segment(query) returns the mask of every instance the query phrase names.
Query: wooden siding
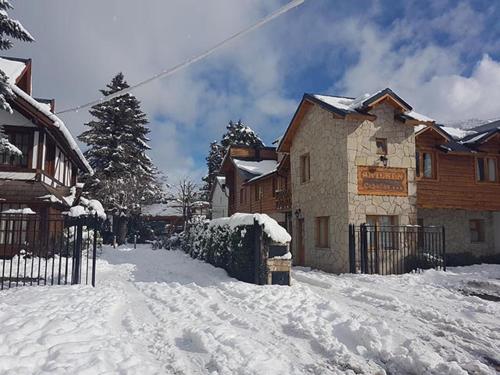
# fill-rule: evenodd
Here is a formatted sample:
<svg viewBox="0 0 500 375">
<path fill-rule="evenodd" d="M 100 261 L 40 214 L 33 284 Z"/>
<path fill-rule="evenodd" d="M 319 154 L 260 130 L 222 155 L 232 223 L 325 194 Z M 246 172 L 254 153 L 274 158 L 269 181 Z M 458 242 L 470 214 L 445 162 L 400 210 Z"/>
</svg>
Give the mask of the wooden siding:
<svg viewBox="0 0 500 375">
<path fill-rule="evenodd" d="M 422 208 L 447 208 L 488 211 L 500 211 L 500 182 L 480 182 L 476 181 L 475 153 L 447 153 L 437 150 L 436 146 L 443 143 L 443 139 L 438 136 L 435 132 L 427 131 L 417 137 L 416 150 L 433 150 L 436 158 L 436 179 L 417 179 L 417 207 Z M 489 155 L 497 158 L 497 167 L 500 162 L 500 140 L 493 139 L 479 148 L 479 156 Z"/>
</svg>

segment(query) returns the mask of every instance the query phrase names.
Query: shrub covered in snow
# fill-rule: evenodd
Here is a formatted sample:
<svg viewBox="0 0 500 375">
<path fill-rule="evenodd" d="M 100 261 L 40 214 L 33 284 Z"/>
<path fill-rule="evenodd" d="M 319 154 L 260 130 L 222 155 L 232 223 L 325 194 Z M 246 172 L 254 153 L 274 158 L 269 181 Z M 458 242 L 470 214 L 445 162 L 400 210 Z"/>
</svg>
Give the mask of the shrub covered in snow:
<svg viewBox="0 0 500 375">
<path fill-rule="evenodd" d="M 230 276 L 246 282 L 254 282 L 257 271 L 260 277 L 265 277 L 262 273 L 265 267 L 259 267 L 256 271 L 255 249 L 255 225 L 262 227 L 263 241 L 287 244 L 291 239 L 290 235 L 277 222 L 266 215 L 260 214 L 242 214 L 238 213 L 228 218 L 217 219 L 210 222 L 198 223 L 191 225 L 188 231 L 183 234 L 182 241 L 182 249 L 192 257 L 203 260 L 217 267 L 224 268 Z"/>
</svg>

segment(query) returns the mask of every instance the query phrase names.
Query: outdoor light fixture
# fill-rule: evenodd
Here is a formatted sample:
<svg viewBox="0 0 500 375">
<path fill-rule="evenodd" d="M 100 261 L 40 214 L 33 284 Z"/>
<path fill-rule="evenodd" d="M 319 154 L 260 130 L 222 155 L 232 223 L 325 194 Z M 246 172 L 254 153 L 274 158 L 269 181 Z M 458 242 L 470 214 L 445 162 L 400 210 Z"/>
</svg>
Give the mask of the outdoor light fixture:
<svg viewBox="0 0 500 375">
<path fill-rule="evenodd" d="M 299 219 L 301 215 L 301 209 L 299 209 L 295 211 L 295 215 L 297 219 Z"/>
<path fill-rule="evenodd" d="M 385 155 L 381 155 L 383 156 L 380 156 L 380 160 L 383 164 L 384 167 L 387 167 L 388 163 L 388 159 Z"/>
</svg>

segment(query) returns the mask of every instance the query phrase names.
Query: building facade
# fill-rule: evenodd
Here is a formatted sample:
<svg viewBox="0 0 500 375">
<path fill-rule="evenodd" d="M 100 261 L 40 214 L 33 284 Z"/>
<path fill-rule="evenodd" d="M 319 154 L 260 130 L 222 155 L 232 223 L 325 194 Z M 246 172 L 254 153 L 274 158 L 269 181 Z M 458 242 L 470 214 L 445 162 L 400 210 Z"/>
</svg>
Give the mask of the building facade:
<svg viewBox="0 0 500 375">
<path fill-rule="evenodd" d="M 51 230 L 51 220 L 60 221 L 62 212 L 77 204 L 80 188 L 77 179 L 79 173 L 92 173 L 92 169 L 63 122 L 54 113 L 54 100 L 36 99 L 31 96 L 31 60 L 12 58 L 0 58 L 0 67 L 6 74 L 14 96 L 9 102 L 13 112 L 0 111 L 0 123 L 10 143 L 22 152 L 20 156 L 5 152 L 0 153 L 0 214 L 31 213 L 38 215 L 41 219 L 41 223 L 47 227 L 45 231 L 51 236 L 59 236 L 59 229 Z M 3 219 L 0 222 L 0 244 L 6 256 L 12 255 L 24 240 L 25 232 L 29 229 L 26 222 L 16 223 Z M 20 233 L 17 240 L 6 235 L 10 229 Z"/>
<path fill-rule="evenodd" d="M 228 216 L 228 202 L 229 198 L 228 193 L 226 187 L 226 178 L 223 176 L 216 176 L 215 181 L 213 185 L 210 193 L 211 209 L 211 218 L 215 219 Z"/>
<path fill-rule="evenodd" d="M 408 225 L 417 223 L 417 191 L 415 171 L 415 127 L 419 124 L 432 124 L 432 120 L 414 112 L 406 102 L 390 90 L 386 89 L 373 95 L 364 97 L 360 99 L 314 95 L 305 95 L 277 151 L 290 154 L 292 201 L 292 207 L 295 233 L 293 244 L 293 251 L 296 264 L 309 266 L 331 272 L 340 273 L 349 271 L 348 224 Z"/>
</svg>

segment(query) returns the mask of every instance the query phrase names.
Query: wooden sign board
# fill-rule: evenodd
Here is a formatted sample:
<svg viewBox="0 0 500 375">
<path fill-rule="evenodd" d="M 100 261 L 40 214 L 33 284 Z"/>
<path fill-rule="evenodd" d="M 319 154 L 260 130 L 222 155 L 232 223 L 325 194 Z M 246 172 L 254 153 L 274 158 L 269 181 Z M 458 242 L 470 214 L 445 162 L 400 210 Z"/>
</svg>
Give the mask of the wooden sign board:
<svg viewBox="0 0 500 375">
<path fill-rule="evenodd" d="M 358 194 L 363 195 L 399 196 L 408 196 L 408 184 L 407 169 L 403 168 L 376 167 L 368 166 L 358 166 Z"/>
</svg>

